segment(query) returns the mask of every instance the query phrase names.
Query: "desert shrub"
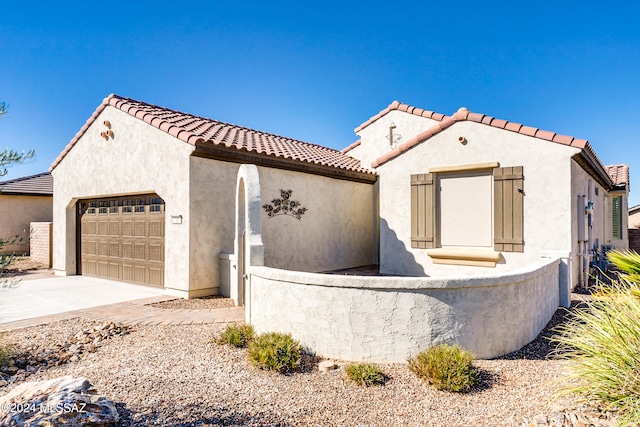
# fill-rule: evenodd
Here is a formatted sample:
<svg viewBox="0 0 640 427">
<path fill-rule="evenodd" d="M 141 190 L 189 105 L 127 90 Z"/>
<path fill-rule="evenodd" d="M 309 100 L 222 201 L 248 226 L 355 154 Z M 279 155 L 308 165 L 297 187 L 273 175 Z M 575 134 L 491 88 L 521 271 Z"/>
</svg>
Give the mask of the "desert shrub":
<svg viewBox="0 0 640 427">
<path fill-rule="evenodd" d="M 274 333 L 267 333 L 257 336 L 249 345 L 249 358 L 252 363 L 261 369 L 277 371 L 281 373 L 287 373 L 296 370 L 300 366 L 302 351 L 303 350 L 299 342 L 293 339 L 290 334 Z"/>
<path fill-rule="evenodd" d="M 233 324 L 228 326 L 219 336 L 214 339 L 217 344 L 228 345 L 239 348 L 245 348 L 254 337 L 254 328 L 248 324 L 237 325 Z"/>
<path fill-rule="evenodd" d="M 616 267 L 619 270 L 623 273 L 623 277 L 629 281 L 640 284 L 640 254 L 632 250 L 626 251 L 615 250 L 608 253 L 607 256 L 608 260 L 612 262 Z"/>
<path fill-rule="evenodd" d="M 569 374 L 561 395 L 574 394 L 584 401 L 597 401 L 606 408 L 617 408 L 618 419 L 623 424 L 640 425 L 640 354 L 640 284 L 631 280 L 632 276 L 623 274 L 621 278 L 609 285 L 601 284 L 592 301 L 587 301 L 584 306 L 576 311 L 567 322 L 556 329 L 558 334 L 552 339 L 558 343 L 557 356 L 568 360 Z M 609 257 L 620 270 L 625 271 L 629 264 L 635 264 L 635 271 L 640 271 L 640 260 L 636 254 Z"/>
<path fill-rule="evenodd" d="M 367 387 L 371 386 L 384 384 L 385 380 L 385 376 L 381 369 L 375 365 L 371 364 L 366 364 L 352 364 L 347 366 L 345 370 L 348 378 L 353 381 L 358 385 Z"/>
<path fill-rule="evenodd" d="M 431 384 L 439 390 L 458 392 L 465 392 L 470 390 L 478 381 L 478 373 L 473 364 L 474 356 L 468 351 L 457 345 L 440 344 L 418 354 L 415 358 L 408 359 L 409 369 L 419 377 Z"/>
<path fill-rule="evenodd" d="M 0 340 L 0 367 L 7 366 L 10 364 L 11 360 L 11 356 L 12 352 L 10 347 L 2 342 L 1 338 Z"/>
</svg>

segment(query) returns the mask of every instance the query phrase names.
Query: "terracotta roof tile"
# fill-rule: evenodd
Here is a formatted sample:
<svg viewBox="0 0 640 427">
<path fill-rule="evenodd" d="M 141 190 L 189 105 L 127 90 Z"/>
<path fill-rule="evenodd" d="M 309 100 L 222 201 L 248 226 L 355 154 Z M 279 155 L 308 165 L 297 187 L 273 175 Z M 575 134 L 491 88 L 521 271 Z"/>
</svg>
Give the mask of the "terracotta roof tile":
<svg viewBox="0 0 640 427">
<path fill-rule="evenodd" d="M 361 140 L 358 140 L 356 141 L 341 151 L 342 153 L 346 153 L 350 151 L 355 148 L 361 144 Z"/>
<path fill-rule="evenodd" d="M 421 143 L 450 126 L 459 121 L 471 121 L 517 133 L 581 149 L 588 157 L 592 159 L 598 174 L 606 179 L 605 172 L 609 171 L 608 174 L 614 184 L 628 184 L 628 168 L 625 164 L 605 168 L 595 152 L 587 140 L 566 136 L 520 124 L 469 111 L 462 106 L 453 116 L 447 116 L 437 113 L 431 113 L 432 118 L 438 117 L 440 122 L 410 139 L 396 149 L 386 153 L 370 164 L 374 169 L 399 155 L 403 152 Z M 385 109 L 356 129 L 356 132 L 372 123 L 380 117 L 404 104 L 395 101 Z M 402 109 L 409 110 L 409 106 Z"/>
<path fill-rule="evenodd" d="M 344 170 L 374 175 L 372 171 L 361 166 L 360 161 L 337 150 L 281 136 L 176 111 L 112 94 L 105 99 L 50 167 L 50 171 L 54 169 L 107 106 L 115 107 L 187 143 L 194 145 L 203 143 L 293 160 L 300 162 L 316 164 Z"/>
<path fill-rule="evenodd" d="M 446 117 L 445 115 L 422 109 L 413 107 L 407 104 L 400 103 L 399 101 L 395 100 L 389 106 L 378 113 L 354 129 L 354 132 L 358 132 L 372 123 L 376 121 L 391 111 L 396 110 L 406 112 L 418 116 L 430 118 L 439 121 Z"/>
<path fill-rule="evenodd" d="M 0 194 L 12 194 L 35 195 L 53 195 L 53 178 L 49 173 L 45 172 L 36 175 L 28 176 L 0 182 Z"/>
<path fill-rule="evenodd" d="M 611 178 L 614 184 L 619 185 L 627 185 L 628 187 L 629 181 L 629 167 L 623 163 L 618 165 L 611 165 L 605 166 L 606 171 Z"/>
</svg>

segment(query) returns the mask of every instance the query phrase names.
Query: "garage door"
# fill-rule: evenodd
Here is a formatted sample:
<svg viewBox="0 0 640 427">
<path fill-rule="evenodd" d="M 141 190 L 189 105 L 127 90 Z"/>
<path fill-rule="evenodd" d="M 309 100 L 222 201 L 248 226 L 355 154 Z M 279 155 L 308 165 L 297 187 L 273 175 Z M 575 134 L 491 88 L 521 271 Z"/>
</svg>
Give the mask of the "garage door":
<svg viewBox="0 0 640 427">
<path fill-rule="evenodd" d="M 164 287 L 164 234 L 165 220 L 164 201 L 155 194 L 131 196 L 83 200 L 78 202 L 78 242 L 79 246 L 78 257 L 79 274 L 99 277 L 139 284 Z"/>
</svg>

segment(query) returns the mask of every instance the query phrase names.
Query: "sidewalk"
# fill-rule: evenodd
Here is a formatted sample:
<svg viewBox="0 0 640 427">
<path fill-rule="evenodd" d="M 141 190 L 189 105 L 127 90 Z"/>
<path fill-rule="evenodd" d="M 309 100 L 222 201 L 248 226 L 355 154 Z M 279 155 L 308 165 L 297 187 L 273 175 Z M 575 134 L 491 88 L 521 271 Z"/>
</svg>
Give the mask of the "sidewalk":
<svg viewBox="0 0 640 427">
<path fill-rule="evenodd" d="M 71 276 L 22 281 L 18 287 L 0 291 L 0 332 L 50 323 L 56 321 L 80 317 L 98 321 L 110 321 L 127 325 L 163 325 L 202 324 L 244 321 L 244 307 L 236 307 L 211 310 L 160 309 L 147 305 L 152 303 L 177 299 L 174 297 L 165 295 L 163 290 L 83 276 Z"/>
</svg>

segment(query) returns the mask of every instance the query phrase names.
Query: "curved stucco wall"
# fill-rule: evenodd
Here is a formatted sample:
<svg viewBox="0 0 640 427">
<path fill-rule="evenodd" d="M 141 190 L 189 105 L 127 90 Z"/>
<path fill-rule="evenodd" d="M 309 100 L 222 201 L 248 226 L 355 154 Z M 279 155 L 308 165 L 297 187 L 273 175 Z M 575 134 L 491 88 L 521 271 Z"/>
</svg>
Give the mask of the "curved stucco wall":
<svg viewBox="0 0 640 427">
<path fill-rule="evenodd" d="M 274 331 L 290 333 L 304 345 L 320 356 L 357 361 L 386 362 L 403 362 L 432 345 L 443 342 L 456 343 L 471 351 L 479 358 L 491 358 L 519 349 L 535 338 L 552 317 L 558 306 L 558 278 L 560 261 L 545 259 L 519 270 L 503 274 L 480 277 L 443 278 L 371 277 L 328 275 L 281 270 L 265 267 L 251 267 L 250 292 L 250 310 L 246 319 L 260 332 Z"/>
</svg>

